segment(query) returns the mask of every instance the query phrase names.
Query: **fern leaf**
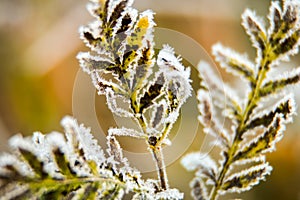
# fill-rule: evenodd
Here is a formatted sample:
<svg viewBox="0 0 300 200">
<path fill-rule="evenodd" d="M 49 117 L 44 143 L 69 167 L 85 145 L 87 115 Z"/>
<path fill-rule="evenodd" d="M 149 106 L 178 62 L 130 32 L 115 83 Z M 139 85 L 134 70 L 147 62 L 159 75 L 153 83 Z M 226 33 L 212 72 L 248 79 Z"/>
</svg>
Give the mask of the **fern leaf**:
<svg viewBox="0 0 300 200">
<path fill-rule="evenodd" d="M 271 2 L 271 6 L 270 6 L 268 18 L 270 23 L 270 26 L 268 30 L 268 35 L 270 35 L 272 39 L 273 37 L 274 39 L 274 34 L 278 32 L 280 28 L 282 23 L 281 18 L 282 20 L 282 12 L 281 8 L 279 4 L 279 2 L 275 1 L 277 2 L 272 1 L 274 2 Z"/>
<path fill-rule="evenodd" d="M 248 9 L 246 9 L 242 16 L 242 24 L 247 34 L 249 35 L 253 45 L 258 51 L 259 52 L 263 49 L 267 48 L 266 47 L 266 42 L 267 36 L 266 31 L 264 28 L 264 26 L 262 20 L 258 18 L 254 12 Z"/>
<path fill-rule="evenodd" d="M 221 44 L 217 44 L 213 46 L 213 48 L 212 52 L 216 59 L 216 61 L 220 63 L 221 67 L 225 68 L 228 72 L 233 74 L 237 76 L 241 76 L 247 79 L 252 85 L 255 81 L 255 75 L 254 70 L 255 68 L 252 62 L 251 63 L 245 55 L 241 55 L 228 48 L 223 47 Z"/>
<path fill-rule="evenodd" d="M 285 58 L 286 60 L 288 59 L 287 57 L 291 55 L 296 55 L 294 54 L 298 53 L 299 39 L 300 33 L 300 29 L 299 29 L 295 31 L 292 34 L 286 38 L 283 38 L 278 45 L 274 46 L 274 53 L 277 57 L 281 57 L 284 61 Z M 284 56 L 281 55 L 283 54 Z"/>
<path fill-rule="evenodd" d="M 154 53 L 153 48 L 150 43 L 141 51 L 141 55 L 134 66 L 133 71 L 134 74 L 132 80 L 132 86 L 131 84 L 132 91 L 136 90 L 140 90 L 141 88 L 147 84 L 147 77 L 148 79 L 152 72 L 153 63 L 154 65 L 153 56 Z"/>
<path fill-rule="evenodd" d="M 186 68 L 182 65 L 180 57 L 175 57 L 175 53 L 173 48 L 167 45 L 163 45 L 163 47 L 158 54 L 157 63 L 159 67 L 159 71 L 163 74 L 166 81 L 167 82 L 166 87 L 166 92 L 167 100 L 169 107 L 169 112 L 172 114 L 169 120 L 173 124 L 176 120 L 178 115 L 178 109 L 184 104 L 188 97 L 190 97 L 192 88 L 190 82 L 192 81 L 189 79 L 190 75 L 190 68 Z"/>
<path fill-rule="evenodd" d="M 274 78 L 268 82 L 265 83 L 261 88 L 259 92 L 259 95 L 262 97 L 270 96 L 271 94 L 275 95 L 282 91 L 289 86 L 298 84 L 300 81 L 300 69 L 298 66 L 298 68 L 292 71 L 293 72 L 285 73 L 284 75 Z"/>
<path fill-rule="evenodd" d="M 292 115 L 296 114 L 295 113 L 295 104 L 294 100 L 293 95 L 287 95 L 287 97 L 279 101 L 274 107 L 271 111 L 259 112 L 252 116 L 250 121 L 248 123 L 245 128 L 247 130 L 252 130 L 257 127 L 265 127 L 265 128 L 269 127 L 272 122 L 275 118 L 276 115 L 281 115 L 283 118 L 285 122 L 290 122 L 292 119 Z"/>
<path fill-rule="evenodd" d="M 166 116 L 167 112 L 167 102 L 165 100 L 161 100 L 159 103 L 154 106 L 151 117 L 150 122 L 152 128 L 157 128 L 164 123 L 164 119 L 168 116 Z"/>
<path fill-rule="evenodd" d="M 270 10 L 270 18 L 269 16 L 271 26 L 269 32 L 269 40 L 273 49 L 274 55 L 274 59 L 278 58 L 280 60 L 288 60 L 290 56 L 296 54 L 298 51 L 300 30 L 299 29 L 299 2 L 289 0 L 284 2 L 283 10 L 279 9 L 277 4 L 273 3 Z"/>
<path fill-rule="evenodd" d="M 123 19 L 124 18 L 126 13 L 126 9 L 131 6 L 132 6 L 133 2 L 133 0 L 122 0 L 118 1 L 111 1 L 116 3 L 112 7 L 113 9 L 111 14 L 108 20 L 107 21 L 107 25 L 108 25 L 113 28 L 112 35 L 114 35 L 119 29 L 122 23 Z"/>
<path fill-rule="evenodd" d="M 121 68 L 126 70 L 133 61 L 139 57 L 142 56 L 142 50 L 146 47 L 147 47 L 148 43 L 152 43 L 152 37 L 153 27 L 155 24 L 153 21 L 153 12 L 149 10 L 146 11 L 142 13 L 141 13 L 138 20 L 133 28 L 132 32 L 127 38 L 123 56 L 121 62 L 122 64 Z"/>
<path fill-rule="evenodd" d="M 109 109 L 114 111 L 115 114 L 121 117 L 125 117 L 129 118 L 133 117 L 133 114 L 129 108 L 126 111 L 126 108 L 120 107 L 117 102 L 117 100 L 118 98 L 122 100 L 124 101 L 122 102 L 129 104 L 129 100 L 124 98 L 125 97 L 120 95 L 116 96 L 118 95 L 111 89 L 110 88 L 106 89 L 106 96 L 107 104 Z"/>
<path fill-rule="evenodd" d="M 155 101 L 158 97 L 162 95 L 164 87 L 165 87 L 166 81 L 162 73 L 156 73 L 156 75 L 155 79 L 148 84 L 148 87 L 140 97 L 139 101 L 140 107 L 138 112 L 141 113 L 150 106 L 153 105 Z"/>
<path fill-rule="evenodd" d="M 232 160 L 237 161 L 241 159 L 249 159 L 255 157 L 260 154 L 273 151 L 275 148 L 275 143 L 279 141 L 282 137 L 282 133 L 284 128 L 282 116 L 278 115 L 275 115 L 273 121 L 268 128 L 262 135 L 250 142 L 250 143 L 243 146 L 240 151 L 239 150 Z"/>
<path fill-rule="evenodd" d="M 89 74 L 93 73 L 91 72 L 104 71 L 110 72 L 116 74 L 117 74 L 117 71 L 113 71 L 117 69 L 114 68 L 114 62 L 110 59 L 105 57 L 93 56 L 88 52 L 84 52 L 86 53 L 80 53 L 77 58 L 78 58 L 81 66 L 83 70 Z"/>
<path fill-rule="evenodd" d="M 297 23 L 299 23 L 299 17 L 297 13 L 298 13 L 299 3 L 295 1 L 287 0 L 289 1 L 285 1 L 285 2 L 282 9 L 279 8 L 278 3 L 272 3 L 270 10 L 270 16 L 272 17 L 269 17 L 271 26 L 270 27 L 270 36 L 271 41 L 278 42 L 283 39 L 287 37 L 291 33 L 290 31 L 295 29 L 297 27 Z"/>
<path fill-rule="evenodd" d="M 227 178 L 224 183 L 220 192 L 221 194 L 228 193 L 236 192 L 238 193 L 246 191 L 251 189 L 253 186 L 258 184 L 261 180 L 265 180 L 265 176 L 270 174 L 272 167 L 267 163 L 263 163 L 265 164 L 260 164 L 245 170 L 238 173 L 236 173 Z"/>
</svg>

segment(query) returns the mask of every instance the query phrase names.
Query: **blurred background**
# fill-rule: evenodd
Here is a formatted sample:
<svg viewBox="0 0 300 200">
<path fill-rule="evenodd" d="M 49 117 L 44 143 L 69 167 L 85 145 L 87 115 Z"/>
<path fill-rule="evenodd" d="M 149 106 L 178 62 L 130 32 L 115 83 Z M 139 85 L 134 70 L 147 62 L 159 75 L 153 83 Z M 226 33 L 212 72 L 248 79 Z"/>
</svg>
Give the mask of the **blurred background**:
<svg viewBox="0 0 300 200">
<path fill-rule="evenodd" d="M 20 133 L 28 135 L 37 130 L 45 133 L 55 130 L 63 131 L 58 121 L 65 115 L 72 115 L 72 96 L 74 83 L 79 67 L 76 56 L 79 51 L 87 50 L 79 38 L 78 27 L 89 22 L 91 18 L 85 8 L 86 0 L 47 0 L 0 0 L 0 7 L 0 141 L 0 150 L 7 150 L 6 141 L 13 134 Z M 258 15 L 266 16 L 271 1 L 265 0 L 185 0 L 136 0 L 135 5 L 139 10 L 152 9 L 156 12 L 155 20 L 158 26 L 171 29 L 183 33 L 192 38 L 202 45 L 207 52 L 211 52 L 211 45 L 215 43 L 220 42 L 240 52 L 248 52 L 251 59 L 256 54 L 240 24 L 240 16 L 246 7 L 255 9 Z M 274 169 L 271 176 L 264 182 L 249 192 L 239 195 L 234 195 L 235 198 L 289 200 L 300 199 L 300 135 L 298 131 L 300 127 L 300 117 L 296 116 L 293 124 L 288 126 L 284 138 L 277 146 L 277 151 L 267 156 Z M 180 165 L 178 160 L 168 167 L 169 180 L 172 187 L 177 187 L 186 193 L 185 199 L 190 199 L 188 184 L 194 174 L 186 172 Z M 111 116 L 102 97 L 96 97 L 96 106 L 99 122 L 104 131 L 116 123 Z M 203 134 L 199 127 L 199 133 L 187 152 L 199 150 L 202 144 Z M 300 56 L 295 56 L 291 65 L 300 66 Z M 233 85 L 237 82 L 228 75 L 223 74 L 224 81 L 230 81 Z M 300 103 L 298 88 L 294 89 L 299 105 Z M 197 81 L 194 79 L 193 86 L 197 88 Z M 149 172 L 145 177 L 154 177 Z M 197 74 L 192 74 L 195 79 Z M 234 197 L 228 196 L 229 199 Z"/>
</svg>

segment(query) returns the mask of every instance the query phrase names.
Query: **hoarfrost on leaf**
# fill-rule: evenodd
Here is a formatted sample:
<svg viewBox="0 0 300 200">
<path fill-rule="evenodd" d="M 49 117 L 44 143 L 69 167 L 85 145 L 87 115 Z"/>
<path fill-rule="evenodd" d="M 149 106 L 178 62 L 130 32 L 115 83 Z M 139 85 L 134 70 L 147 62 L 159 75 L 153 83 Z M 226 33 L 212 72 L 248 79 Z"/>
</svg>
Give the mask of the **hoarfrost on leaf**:
<svg viewBox="0 0 300 200">
<path fill-rule="evenodd" d="M 220 193 L 229 192 L 235 192 L 240 193 L 251 189 L 253 186 L 258 184 L 261 180 L 265 180 L 265 176 L 270 174 L 271 170 L 272 172 L 272 167 L 267 163 L 263 163 L 265 164 L 260 164 L 240 172 L 232 175 L 226 179 L 220 192 Z"/>
<path fill-rule="evenodd" d="M 209 155 L 200 153 L 198 152 L 188 153 L 181 161 L 181 164 L 189 171 L 197 171 L 197 173 L 200 177 L 207 178 L 209 179 L 211 183 L 214 183 L 215 182 L 215 178 L 218 168 L 218 167 L 214 160 L 211 159 Z"/>
</svg>

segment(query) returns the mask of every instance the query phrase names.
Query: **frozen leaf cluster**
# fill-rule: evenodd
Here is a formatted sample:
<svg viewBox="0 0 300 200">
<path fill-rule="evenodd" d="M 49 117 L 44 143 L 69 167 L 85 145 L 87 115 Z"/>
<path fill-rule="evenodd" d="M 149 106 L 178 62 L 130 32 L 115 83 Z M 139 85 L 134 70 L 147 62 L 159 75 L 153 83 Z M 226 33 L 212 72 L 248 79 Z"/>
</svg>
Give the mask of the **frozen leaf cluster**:
<svg viewBox="0 0 300 200">
<path fill-rule="evenodd" d="M 247 84 L 247 89 L 243 97 L 237 96 L 229 86 L 222 83 L 212 71 L 207 63 L 201 62 L 198 67 L 199 73 L 203 88 L 198 91 L 199 109 L 199 121 L 204 127 L 204 133 L 212 135 L 215 139 L 214 144 L 218 146 L 220 150 L 221 159 L 217 162 L 206 153 L 196 152 L 186 155 L 182 160 L 183 166 L 190 171 L 196 171 L 195 177 L 191 184 L 193 199 L 209 199 L 213 200 L 224 194 L 234 192 L 238 193 L 249 190 L 270 174 L 272 168 L 266 160 L 265 153 L 274 151 L 276 143 L 282 138 L 286 124 L 292 121 L 292 116 L 295 112 L 295 104 L 293 95 L 288 92 L 287 88 L 300 82 L 300 67 L 276 76 L 274 71 L 278 69 L 283 61 L 287 61 L 291 56 L 298 53 L 300 33 L 300 1 L 286 0 L 281 4 L 277 2 L 271 2 L 268 18 L 270 27 L 265 26 L 261 18 L 257 17 L 255 12 L 247 9 L 242 16 L 242 24 L 256 51 L 256 59 L 252 62 L 246 55 L 241 54 L 219 44 L 213 45 L 213 54 L 217 62 L 229 73 L 242 78 Z M 218 115 L 220 109 L 228 126 L 223 126 Z M 270 109 L 265 105 L 277 101 Z M 213 87 L 213 91 L 208 90 Z"/>
<path fill-rule="evenodd" d="M 114 130 L 115 135 L 126 135 L 149 140 L 148 145 L 155 146 L 166 140 L 173 123 L 176 121 L 181 106 L 191 94 L 191 87 L 189 78 L 190 74 L 190 68 L 185 69 L 181 62 L 181 58 L 175 55 L 174 49 L 166 45 L 156 54 L 154 50 L 153 33 L 155 24 L 153 20 L 154 13 L 150 10 L 139 12 L 132 6 L 133 0 L 107 0 L 91 2 L 88 6 L 89 11 L 97 20 L 80 29 L 81 38 L 90 49 L 90 52 L 83 52 L 78 55 L 78 59 L 83 70 L 90 75 L 92 80 L 100 95 L 105 95 L 109 109 L 118 116 L 132 118 L 137 124 L 140 130 Z"/>
<path fill-rule="evenodd" d="M 109 136 L 107 140 L 108 149 L 104 152 L 93 137 L 88 128 L 78 124 L 76 120 L 70 117 L 65 117 L 62 121 L 62 125 L 65 130 L 65 134 L 54 132 L 44 135 L 36 131 L 31 137 L 23 137 L 20 135 L 16 135 L 10 139 L 9 143 L 11 148 L 11 153 L 3 153 L 0 157 L 0 178 L 1 182 L 0 193 L 1 199 L 122 199 L 126 193 L 134 193 L 135 199 L 162 199 L 168 192 L 175 199 L 182 199 L 184 195 L 174 188 L 160 193 L 156 192 L 157 182 L 153 180 L 142 181 L 139 171 L 129 166 L 127 159 L 123 156 L 122 151 L 118 142 L 114 136 Z"/>
<path fill-rule="evenodd" d="M 105 95 L 107 104 L 112 113 L 120 117 L 129 118 L 137 125 L 135 129 L 128 127 L 123 127 L 111 128 L 109 131 L 110 135 L 117 136 L 127 136 L 145 140 L 149 150 L 152 154 L 157 167 L 158 175 L 160 182 L 159 191 L 168 189 L 168 183 L 162 153 L 162 146 L 166 144 L 170 144 L 168 137 L 170 132 L 180 113 L 180 109 L 190 95 L 192 88 L 190 82 L 190 68 L 185 68 L 181 62 L 180 56 L 177 56 L 173 48 L 168 45 L 163 45 L 162 49 L 155 51 L 155 45 L 153 41 L 153 35 L 155 23 L 153 22 L 154 14 L 151 10 L 140 12 L 132 7 L 133 0 L 103 0 L 101 1 L 93 1 L 88 4 L 88 9 L 92 15 L 96 18 L 95 21 L 80 29 L 81 38 L 90 50 L 87 52 L 82 52 L 78 54 L 78 58 L 83 71 L 90 75 L 93 83 L 97 90 L 99 95 Z"/>
</svg>

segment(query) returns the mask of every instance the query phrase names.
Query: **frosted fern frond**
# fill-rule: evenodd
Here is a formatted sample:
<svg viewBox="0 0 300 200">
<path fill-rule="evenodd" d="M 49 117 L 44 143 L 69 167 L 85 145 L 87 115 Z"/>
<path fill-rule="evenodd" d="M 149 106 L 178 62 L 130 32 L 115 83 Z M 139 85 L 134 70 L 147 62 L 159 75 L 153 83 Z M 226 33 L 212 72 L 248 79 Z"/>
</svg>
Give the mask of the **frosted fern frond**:
<svg viewBox="0 0 300 200">
<path fill-rule="evenodd" d="M 271 2 L 269 18 L 269 28 L 265 25 L 262 19 L 256 16 L 255 12 L 247 9 L 242 16 L 242 24 L 250 38 L 253 45 L 258 52 L 254 61 L 250 61 L 247 57 L 217 43 L 213 48 L 213 55 L 222 68 L 234 75 L 243 77 L 249 86 L 241 101 L 227 85 L 220 82 L 205 63 L 200 63 L 198 69 L 202 87 L 198 90 L 199 110 L 199 122 L 204 126 L 204 132 L 210 133 L 215 138 L 213 144 L 219 144 L 221 158 L 218 162 L 217 170 L 209 170 L 215 173 L 207 173 L 207 161 L 198 157 L 204 153 L 198 152 L 186 155 L 182 160 L 183 166 L 188 170 L 196 171 L 194 180 L 191 185 L 193 199 L 217 199 L 221 195 L 231 192 L 241 192 L 249 190 L 269 175 L 272 169 L 266 161 L 266 153 L 274 151 L 276 143 L 281 140 L 287 123 L 291 123 L 295 110 L 294 96 L 286 89 L 300 82 L 299 75 L 300 66 L 277 77 L 274 72 L 282 61 L 286 61 L 298 52 L 300 41 L 300 14 L 299 9 L 300 1 L 287 0 L 282 2 L 282 8 L 279 2 Z M 220 119 L 216 114 L 221 112 L 225 115 L 226 127 L 222 127 Z M 265 106 L 272 100 L 277 101 L 271 109 Z M 208 194 L 204 194 L 206 189 Z M 232 129 L 227 130 L 228 126 Z"/>
<path fill-rule="evenodd" d="M 127 159 L 123 157 L 121 148 L 115 138 L 108 136 L 108 148 L 106 154 L 101 148 L 88 129 L 83 126 L 78 124 L 75 119 L 66 116 L 62 121 L 62 125 L 65 129 L 65 134 L 54 132 L 44 135 L 38 132 L 32 136 L 23 138 L 20 134 L 11 138 L 9 142 L 13 153 L 3 153 L 0 157 L 0 177 L 1 181 L 0 196 L 4 199 L 16 199 L 20 198 L 37 199 L 59 199 L 63 198 L 74 199 L 121 199 L 126 193 L 131 192 L 139 194 L 151 194 L 154 190 L 142 180 L 139 171 L 130 167 Z"/>
</svg>

